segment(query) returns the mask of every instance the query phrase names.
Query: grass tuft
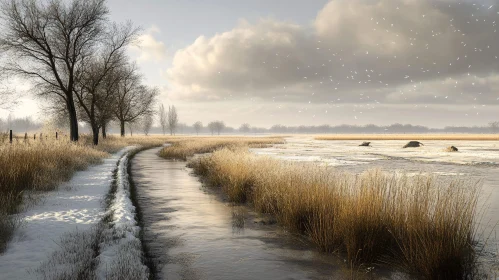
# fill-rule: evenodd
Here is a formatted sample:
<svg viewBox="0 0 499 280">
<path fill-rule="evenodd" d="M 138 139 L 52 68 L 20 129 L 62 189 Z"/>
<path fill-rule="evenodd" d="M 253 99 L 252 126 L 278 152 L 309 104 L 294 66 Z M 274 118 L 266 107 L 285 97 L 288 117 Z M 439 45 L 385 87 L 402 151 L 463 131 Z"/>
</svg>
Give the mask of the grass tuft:
<svg viewBox="0 0 499 280">
<path fill-rule="evenodd" d="M 475 239 L 475 212 L 480 186 L 460 181 L 446 183 L 430 176 L 409 177 L 402 175 L 392 175 L 376 170 L 371 170 L 359 175 L 339 172 L 319 165 L 287 162 L 263 156 L 257 156 L 244 149 L 223 148 L 208 155 L 192 159 L 189 163 L 196 173 L 202 176 L 208 185 L 222 188 L 232 202 L 249 202 L 259 211 L 274 215 L 280 224 L 293 231 L 307 235 L 322 251 L 340 253 L 345 255 L 349 263 L 356 266 L 385 263 L 397 266 L 426 279 L 465 279 L 474 272 L 476 257 L 472 244 Z"/>
<path fill-rule="evenodd" d="M 277 137 L 194 137 L 188 138 L 178 138 L 170 140 L 171 145 L 165 148 L 160 151 L 160 156 L 165 158 L 182 160 L 186 160 L 196 154 L 200 154 L 209 153 L 225 147 L 233 147 L 231 148 L 242 147 L 263 148 L 275 144 L 284 144 L 284 139 Z"/>
</svg>

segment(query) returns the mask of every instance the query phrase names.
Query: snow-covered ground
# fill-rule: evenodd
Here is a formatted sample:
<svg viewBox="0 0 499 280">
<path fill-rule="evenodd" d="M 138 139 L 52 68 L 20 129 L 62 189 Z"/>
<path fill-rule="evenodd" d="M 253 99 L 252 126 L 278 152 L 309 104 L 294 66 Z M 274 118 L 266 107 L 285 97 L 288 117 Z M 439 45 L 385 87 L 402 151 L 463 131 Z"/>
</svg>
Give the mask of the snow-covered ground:
<svg viewBox="0 0 499 280">
<path fill-rule="evenodd" d="M 116 169 L 119 159 L 133 148 L 132 147 L 124 149 L 105 160 L 102 164 L 91 167 L 84 171 L 77 172 L 69 182 L 63 184 L 58 191 L 46 193 L 40 203 L 31 207 L 26 211 L 20 214 L 20 218 L 24 221 L 23 226 L 15 232 L 14 236 L 4 253 L 0 255 L 0 279 L 38 279 L 39 275 L 34 272 L 42 264 L 47 262 L 52 255 L 63 247 L 64 240 L 68 234 L 77 235 L 81 232 L 87 232 L 93 230 L 106 214 L 105 206 L 103 202 L 110 189 L 113 179 L 113 173 Z M 128 198 L 123 198 L 128 194 L 121 185 L 115 198 L 122 197 L 118 202 L 117 198 L 112 202 L 123 203 L 122 216 L 113 216 L 113 221 L 115 225 L 123 224 L 122 228 L 128 229 L 130 215 L 133 220 L 133 214 L 124 212 L 133 210 Z M 126 173 L 126 167 L 122 168 L 122 164 L 126 165 L 126 156 L 124 161 L 120 162 L 120 171 Z M 122 181 L 126 179 L 126 174 L 119 174 Z M 103 256 L 105 263 L 113 262 L 107 258 Z M 119 210 L 120 206 L 112 206 L 114 210 Z M 122 236 L 128 236 L 122 230 Z M 103 247 L 107 248 L 104 243 Z"/>
<path fill-rule="evenodd" d="M 143 260 L 142 244 L 139 238 L 140 229 L 135 219 L 135 208 L 130 198 L 130 188 L 129 177 L 127 169 L 128 165 L 128 157 L 124 156 L 119 163 L 117 173 L 117 188 L 110 206 L 108 210 L 109 214 L 112 218 L 110 223 L 110 227 L 106 228 L 101 235 L 101 241 L 99 245 L 100 253 L 98 260 L 97 273 L 98 279 L 122 279 L 121 275 L 125 275 L 130 279 L 148 279 L 149 275 L 148 268 L 144 265 Z"/>
</svg>

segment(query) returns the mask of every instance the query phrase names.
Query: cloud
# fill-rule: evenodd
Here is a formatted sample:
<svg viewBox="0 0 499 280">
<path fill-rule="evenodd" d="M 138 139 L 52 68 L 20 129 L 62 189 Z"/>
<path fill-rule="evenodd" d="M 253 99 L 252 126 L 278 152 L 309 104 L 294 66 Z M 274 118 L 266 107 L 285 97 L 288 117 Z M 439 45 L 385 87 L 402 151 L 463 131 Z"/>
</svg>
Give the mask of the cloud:
<svg viewBox="0 0 499 280">
<path fill-rule="evenodd" d="M 269 101 L 319 103 L 377 103 L 402 104 L 406 103 L 461 104 L 472 102 L 479 104 L 499 104 L 497 97 L 499 62 L 498 8 L 494 6 L 451 1 L 415 0 L 334 0 L 325 5 L 311 26 L 303 26 L 271 19 L 264 19 L 252 24 L 243 21 L 233 29 L 209 38 L 202 36 L 189 46 L 176 52 L 172 65 L 166 75 L 171 85 L 169 94 L 172 98 L 196 101 L 256 97 Z"/>
<path fill-rule="evenodd" d="M 131 47 L 132 51 L 138 55 L 137 61 L 140 63 L 152 61 L 153 62 L 160 62 L 164 61 L 167 55 L 167 49 L 164 43 L 156 39 L 154 36 L 161 33 L 160 29 L 156 26 L 153 26 L 146 30 L 147 31 L 139 36 L 137 44 Z"/>
</svg>

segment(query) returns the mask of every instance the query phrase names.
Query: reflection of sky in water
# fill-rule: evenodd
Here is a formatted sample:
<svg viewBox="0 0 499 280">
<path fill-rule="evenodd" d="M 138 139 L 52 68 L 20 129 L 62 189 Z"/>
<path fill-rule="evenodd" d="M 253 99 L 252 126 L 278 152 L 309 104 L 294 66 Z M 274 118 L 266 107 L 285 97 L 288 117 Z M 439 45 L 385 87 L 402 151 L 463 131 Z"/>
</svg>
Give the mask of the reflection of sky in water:
<svg viewBox="0 0 499 280">
<path fill-rule="evenodd" d="M 357 146 L 363 141 L 319 141 L 310 136 L 298 136 L 285 139 L 288 143 L 267 149 L 251 149 L 255 153 L 292 161 L 311 162 L 322 165 L 334 166 L 339 169 L 355 173 L 361 173 L 367 169 L 378 168 L 385 171 L 410 176 L 416 176 L 422 174 L 432 174 L 438 176 L 439 180 L 447 181 L 458 178 L 475 182 L 480 181 L 483 186 L 479 207 L 483 214 L 479 221 L 479 232 L 485 241 L 490 236 L 484 258 L 493 271 L 499 271 L 499 232 L 496 233 L 499 222 L 499 141 L 422 141 L 425 146 L 418 148 L 401 148 L 409 141 L 372 141 L 372 147 L 361 147 Z M 445 148 L 452 145 L 456 146 L 460 151 L 455 153 L 444 152 Z"/>
</svg>

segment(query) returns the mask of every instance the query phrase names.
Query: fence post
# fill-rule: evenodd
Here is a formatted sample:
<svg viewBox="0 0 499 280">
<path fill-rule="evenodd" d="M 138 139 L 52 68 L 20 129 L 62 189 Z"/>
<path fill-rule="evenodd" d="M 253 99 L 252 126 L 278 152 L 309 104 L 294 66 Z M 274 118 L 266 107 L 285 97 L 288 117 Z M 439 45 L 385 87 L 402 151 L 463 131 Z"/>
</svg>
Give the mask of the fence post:
<svg viewBox="0 0 499 280">
<path fill-rule="evenodd" d="M 33 139 L 36 140 L 36 134 L 35 132 L 34 137 Z"/>
<path fill-rule="evenodd" d="M 27 141 L 28 135 L 26 132 L 25 135 L 24 140 Z"/>
<path fill-rule="evenodd" d="M 14 131 L 10 130 L 9 138 L 10 142 L 11 145 L 13 141 L 13 132 Z"/>
<path fill-rule="evenodd" d="M 58 140 L 58 132 L 56 132 L 56 140 Z"/>
</svg>

